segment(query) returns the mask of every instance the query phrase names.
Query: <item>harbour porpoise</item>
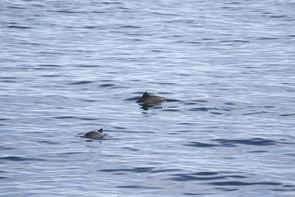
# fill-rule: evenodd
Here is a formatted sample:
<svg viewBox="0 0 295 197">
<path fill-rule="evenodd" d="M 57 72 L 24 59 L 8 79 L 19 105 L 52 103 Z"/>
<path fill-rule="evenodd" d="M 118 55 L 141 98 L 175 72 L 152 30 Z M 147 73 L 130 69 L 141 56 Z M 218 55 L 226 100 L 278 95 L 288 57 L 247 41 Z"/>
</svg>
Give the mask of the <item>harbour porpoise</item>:
<svg viewBox="0 0 295 197">
<path fill-rule="evenodd" d="M 148 103 L 159 102 L 163 102 L 165 99 L 163 97 L 157 96 L 152 96 L 150 95 L 146 92 L 145 91 L 143 95 L 138 101 L 137 99 L 137 103 Z"/>
<path fill-rule="evenodd" d="M 103 131 L 103 129 L 100 129 L 96 131 L 91 131 L 86 133 L 84 136 L 84 137 L 89 138 L 102 138 L 104 136 Z"/>
</svg>

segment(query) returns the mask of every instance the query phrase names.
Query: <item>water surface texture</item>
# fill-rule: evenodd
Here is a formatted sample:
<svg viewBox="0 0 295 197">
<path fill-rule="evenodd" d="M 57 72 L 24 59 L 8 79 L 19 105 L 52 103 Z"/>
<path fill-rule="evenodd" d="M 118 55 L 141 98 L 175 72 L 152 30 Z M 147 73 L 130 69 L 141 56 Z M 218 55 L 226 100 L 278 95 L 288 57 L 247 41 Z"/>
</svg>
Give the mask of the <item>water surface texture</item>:
<svg viewBox="0 0 295 197">
<path fill-rule="evenodd" d="M 59 1 L 55 0 L 32 1 L 26 0 L 2 0 L 0 8 L 0 110 L 0 196 L 54 196 L 149 197 L 162 196 L 169 197 L 190 196 L 223 197 L 235 196 L 244 197 L 262 196 L 267 197 L 294 196 L 295 190 L 295 48 L 295 2 L 291 0 L 240 1 L 228 0 L 207 1 L 197 0 L 122 1 L 108 0 Z M 168 99 L 165 103 L 154 105 L 139 105 L 135 102 L 145 91 Z M 108 135 L 103 140 L 91 140 L 81 137 L 87 131 L 101 129 Z"/>
</svg>

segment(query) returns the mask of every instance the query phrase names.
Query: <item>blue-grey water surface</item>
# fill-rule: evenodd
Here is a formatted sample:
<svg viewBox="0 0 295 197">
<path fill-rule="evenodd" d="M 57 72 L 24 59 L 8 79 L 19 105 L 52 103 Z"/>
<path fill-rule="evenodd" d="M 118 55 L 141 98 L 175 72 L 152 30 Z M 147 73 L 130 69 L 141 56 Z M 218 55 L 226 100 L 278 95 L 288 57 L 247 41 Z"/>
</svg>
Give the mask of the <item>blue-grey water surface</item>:
<svg viewBox="0 0 295 197">
<path fill-rule="evenodd" d="M 0 154 L 0 196 L 87 196 L 118 197 L 193 196 L 222 197 L 235 196 L 244 197 L 263 196 L 270 197 L 295 195 L 295 40 L 295 2 L 291 0 L 240 1 L 232 0 L 205 1 L 199 0 L 120 1 L 116 0 L 85 0 L 81 1 L 33 0 L 2 0 L 0 7 Z M 137 105 L 136 101 L 145 91 L 165 97 L 167 101 L 161 104 L 150 106 Z M 107 135 L 103 140 L 91 140 L 81 137 L 85 132 L 101 128 Z"/>
</svg>

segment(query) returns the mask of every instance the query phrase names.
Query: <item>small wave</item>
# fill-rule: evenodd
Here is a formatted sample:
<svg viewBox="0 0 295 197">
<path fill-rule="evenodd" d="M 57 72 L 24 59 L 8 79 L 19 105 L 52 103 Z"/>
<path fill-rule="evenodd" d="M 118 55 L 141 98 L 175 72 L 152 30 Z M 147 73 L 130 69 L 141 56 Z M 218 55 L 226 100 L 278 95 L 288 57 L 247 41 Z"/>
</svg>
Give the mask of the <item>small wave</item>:
<svg viewBox="0 0 295 197">
<path fill-rule="evenodd" d="M 150 172 L 152 173 L 156 173 L 169 172 L 182 171 L 179 169 L 164 169 L 160 170 L 154 170 Z"/>
<path fill-rule="evenodd" d="M 285 18 L 289 16 L 286 15 L 274 15 L 270 16 L 270 18 Z"/>
<path fill-rule="evenodd" d="M 270 185 L 274 186 L 275 185 L 281 185 L 281 183 L 269 182 L 249 182 L 233 181 L 225 181 L 223 182 L 210 182 L 209 184 L 213 185 L 224 186 L 242 186 L 257 185 Z"/>
<path fill-rule="evenodd" d="M 99 14 L 103 14 L 107 12 L 103 11 L 91 11 L 90 13 Z"/>
<path fill-rule="evenodd" d="M 57 52 L 49 51 L 42 51 L 38 53 L 41 53 L 39 54 L 50 55 L 62 55 L 65 53 L 63 52 L 59 52 L 55 51 Z"/>
<path fill-rule="evenodd" d="M 268 151 L 256 150 L 258 151 L 248 151 L 248 153 L 264 153 Z"/>
<path fill-rule="evenodd" d="M 113 87 L 115 85 L 113 84 L 103 84 L 99 85 L 99 87 Z"/>
<path fill-rule="evenodd" d="M 76 82 L 70 83 L 70 85 L 82 85 L 86 84 L 93 83 L 93 81 L 80 81 Z"/>
<path fill-rule="evenodd" d="M 57 119 L 76 119 L 76 117 L 72 116 L 57 116 L 53 118 Z"/>
<path fill-rule="evenodd" d="M 269 105 L 267 106 L 262 106 L 265 108 L 270 109 L 275 108 L 275 106 L 271 106 Z"/>
<path fill-rule="evenodd" d="M 55 64 L 41 64 L 37 66 L 41 67 L 45 67 L 52 68 L 63 67 L 61 65 Z"/>
<path fill-rule="evenodd" d="M 163 16 L 179 16 L 175 13 L 176 14 L 172 13 L 174 14 L 170 13 L 166 13 L 155 11 L 150 13 L 153 14 Z"/>
<path fill-rule="evenodd" d="M 84 120 L 88 120 L 93 121 L 98 119 L 86 117 L 82 117 L 68 116 L 57 116 L 52 118 L 59 119 L 71 119 Z"/>
<path fill-rule="evenodd" d="M 257 40 L 278 40 L 280 38 L 268 37 L 261 37 L 257 38 Z"/>
<path fill-rule="evenodd" d="M 8 6 L 8 8 L 17 9 L 27 9 L 25 7 L 13 6 Z"/>
<path fill-rule="evenodd" d="M 10 119 L 4 118 L 0 118 L 0 121 L 6 121 Z"/>
<path fill-rule="evenodd" d="M 60 77 L 60 75 L 52 74 L 47 74 L 45 75 L 41 75 L 41 77 L 50 78 Z"/>
<path fill-rule="evenodd" d="M 206 111 L 215 110 L 219 110 L 217 108 L 203 107 L 196 107 L 198 108 L 193 108 L 188 111 Z"/>
<path fill-rule="evenodd" d="M 85 26 L 82 28 L 89 29 L 95 29 L 99 27 L 97 26 Z"/>
<path fill-rule="evenodd" d="M 140 97 L 131 97 L 124 100 L 128 101 L 135 101 L 140 99 Z"/>
<path fill-rule="evenodd" d="M 193 173 L 197 175 L 207 176 L 211 176 L 219 174 L 218 172 L 208 172 L 204 171 L 206 172 L 201 172 Z"/>
<path fill-rule="evenodd" d="M 1 80 L 5 79 L 6 80 L 16 80 L 18 78 L 14 77 L 0 77 Z"/>
<path fill-rule="evenodd" d="M 283 114 L 279 115 L 284 117 L 285 115 L 285 117 L 288 116 L 295 116 L 295 113 L 292 113 L 288 114 Z"/>
<path fill-rule="evenodd" d="M 184 144 L 185 146 L 202 147 L 204 148 L 209 147 L 214 147 L 218 146 L 225 147 L 236 147 L 240 145 L 265 146 L 267 146 L 276 145 L 278 142 L 271 140 L 264 139 L 260 138 L 253 138 L 251 139 L 239 139 L 233 140 L 223 139 L 219 139 L 211 140 L 215 142 L 213 143 L 194 142 L 190 142 L 186 144 Z"/>
<path fill-rule="evenodd" d="M 128 147 L 122 147 L 122 149 L 125 149 L 131 151 L 138 152 L 139 150 L 139 149 Z"/>
<path fill-rule="evenodd" d="M 222 113 L 218 112 L 210 112 L 211 114 L 218 115 L 222 115 Z"/>
<path fill-rule="evenodd" d="M 138 26 L 128 25 L 121 25 L 120 28 L 134 29 L 138 29 L 143 27 Z"/>
<path fill-rule="evenodd" d="M 7 147 L 1 146 L 0 145 L 0 150 L 13 150 L 14 148 Z"/>
<path fill-rule="evenodd" d="M 187 41 L 189 42 L 184 42 L 186 43 L 194 45 L 196 44 L 197 45 L 202 44 L 202 42 L 194 41 Z"/>
<path fill-rule="evenodd" d="M 128 185 L 124 186 L 117 186 L 118 188 L 122 188 L 137 189 L 163 189 L 160 187 L 151 187 L 145 186 L 131 185 Z"/>
<path fill-rule="evenodd" d="M 174 99 L 165 99 L 166 102 L 182 102 L 180 100 Z"/>
<path fill-rule="evenodd" d="M 10 28 L 21 29 L 30 29 L 33 27 L 22 26 L 10 25 L 6 27 Z"/>
<path fill-rule="evenodd" d="M 271 140 L 269 140 L 261 138 L 254 138 L 250 139 L 240 139 L 234 140 L 220 139 L 212 140 L 217 142 L 221 145 L 219 146 L 227 146 L 234 147 L 238 145 L 247 145 L 262 146 L 266 146 L 275 145 L 276 143 L 275 141 Z"/>
<path fill-rule="evenodd" d="M 156 82 L 156 84 L 161 85 L 176 85 L 176 83 L 162 82 Z M 156 50 L 151 50 L 151 52 L 159 52 L 159 53 L 162 51 Z"/>
<path fill-rule="evenodd" d="M 88 64 L 90 65 L 80 65 L 77 67 L 88 68 L 93 68 L 100 67 L 100 65 L 92 65 Z"/>
<path fill-rule="evenodd" d="M 5 157 L 0 157 L 0 160 L 15 161 L 45 161 L 42 159 L 33 158 L 29 158 L 14 156 L 7 156 Z"/>
<path fill-rule="evenodd" d="M 170 180 L 179 181 L 196 181 L 213 180 L 226 179 L 231 178 L 242 179 L 247 178 L 247 177 L 239 175 L 231 175 L 234 173 L 230 172 L 211 172 L 206 171 L 202 172 L 193 173 L 185 174 L 172 174 L 173 178 L 170 178 Z M 223 174 L 229 174 L 227 175 L 221 175 Z"/>
<path fill-rule="evenodd" d="M 227 43 L 231 44 L 236 43 L 246 43 L 250 42 L 247 40 L 241 40 L 237 39 L 235 40 L 223 40 L 219 42 L 222 43 Z"/>
<path fill-rule="evenodd" d="M 190 196 L 202 196 L 213 195 L 210 193 L 192 193 L 187 192 L 183 193 L 183 195 Z"/>
<path fill-rule="evenodd" d="M 91 102 L 89 103 L 96 102 L 97 102 L 97 100 L 85 99 L 81 99 L 81 101 L 86 102 Z"/>
<path fill-rule="evenodd" d="M 151 172 L 153 168 L 154 167 L 135 167 L 137 168 L 125 169 L 103 169 L 99 171 L 106 172 L 131 172 L 138 173 Z"/>
<path fill-rule="evenodd" d="M 177 112 L 181 111 L 177 109 L 171 109 L 167 108 L 162 110 L 163 111 L 176 112 Z"/>
<path fill-rule="evenodd" d="M 223 104 L 228 105 L 230 105 L 231 106 L 236 104 L 231 102 L 227 102 Z"/>
<path fill-rule="evenodd" d="M 48 12 L 62 13 L 69 14 L 78 14 L 89 13 L 86 11 L 80 11 L 66 10 L 49 10 Z"/>
<path fill-rule="evenodd" d="M 245 178 L 247 177 L 239 176 L 222 176 L 206 177 L 195 176 L 187 175 L 180 175 L 179 177 L 173 178 L 172 179 L 172 180 L 177 181 L 196 181 L 213 180 L 223 179 L 232 178 Z"/>
<path fill-rule="evenodd" d="M 269 112 L 261 111 L 256 112 L 246 113 L 242 114 L 243 115 L 252 115 L 261 114 L 265 114 Z"/>
<path fill-rule="evenodd" d="M 108 2 L 106 1 L 102 2 L 101 3 L 101 4 L 106 5 L 121 5 L 124 3 L 116 1 L 111 1 L 113 2 L 109 1 Z"/>
<path fill-rule="evenodd" d="M 282 188 L 278 189 L 280 188 L 270 189 L 273 191 L 293 191 L 294 193 L 295 189 L 295 185 L 282 185 Z"/>
<path fill-rule="evenodd" d="M 214 147 L 219 145 L 216 144 L 203 143 L 199 142 L 189 142 L 190 143 L 184 145 L 188 146 L 199 147 Z"/>
<path fill-rule="evenodd" d="M 45 140 L 41 140 L 37 141 L 37 142 L 45 144 L 54 145 L 59 143 L 51 141 Z"/>
</svg>

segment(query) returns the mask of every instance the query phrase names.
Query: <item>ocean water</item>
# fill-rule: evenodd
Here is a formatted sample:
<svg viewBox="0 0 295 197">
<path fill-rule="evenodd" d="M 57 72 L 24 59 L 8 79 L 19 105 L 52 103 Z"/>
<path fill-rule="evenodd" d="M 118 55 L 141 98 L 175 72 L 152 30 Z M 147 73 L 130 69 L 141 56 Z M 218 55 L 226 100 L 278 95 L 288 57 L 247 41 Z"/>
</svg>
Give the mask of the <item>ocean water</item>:
<svg viewBox="0 0 295 197">
<path fill-rule="evenodd" d="M 0 127 L 0 196 L 59 196 L 146 197 L 165 196 L 169 197 L 190 196 L 223 197 L 233 196 L 246 197 L 260 196 L 271 197 L 283 196 L 291 197 L 295 195 L 295 33 L 295 0 L 238 1 L 232 0 L 202 1 L 183 0 L 135 1 L 100 0 L 68 1 L 46 0 L 42 1 L 26 0 L 2 0 L 0 7 Z M 138 105 L 136 101 L 145 92 L 165 97 L 167 101 L 157 105 L 147 106 Z M 101 140 L 92 140 L 81 137 L 88 131 L 104 128 L 106 136 Z"/>
</svg>

